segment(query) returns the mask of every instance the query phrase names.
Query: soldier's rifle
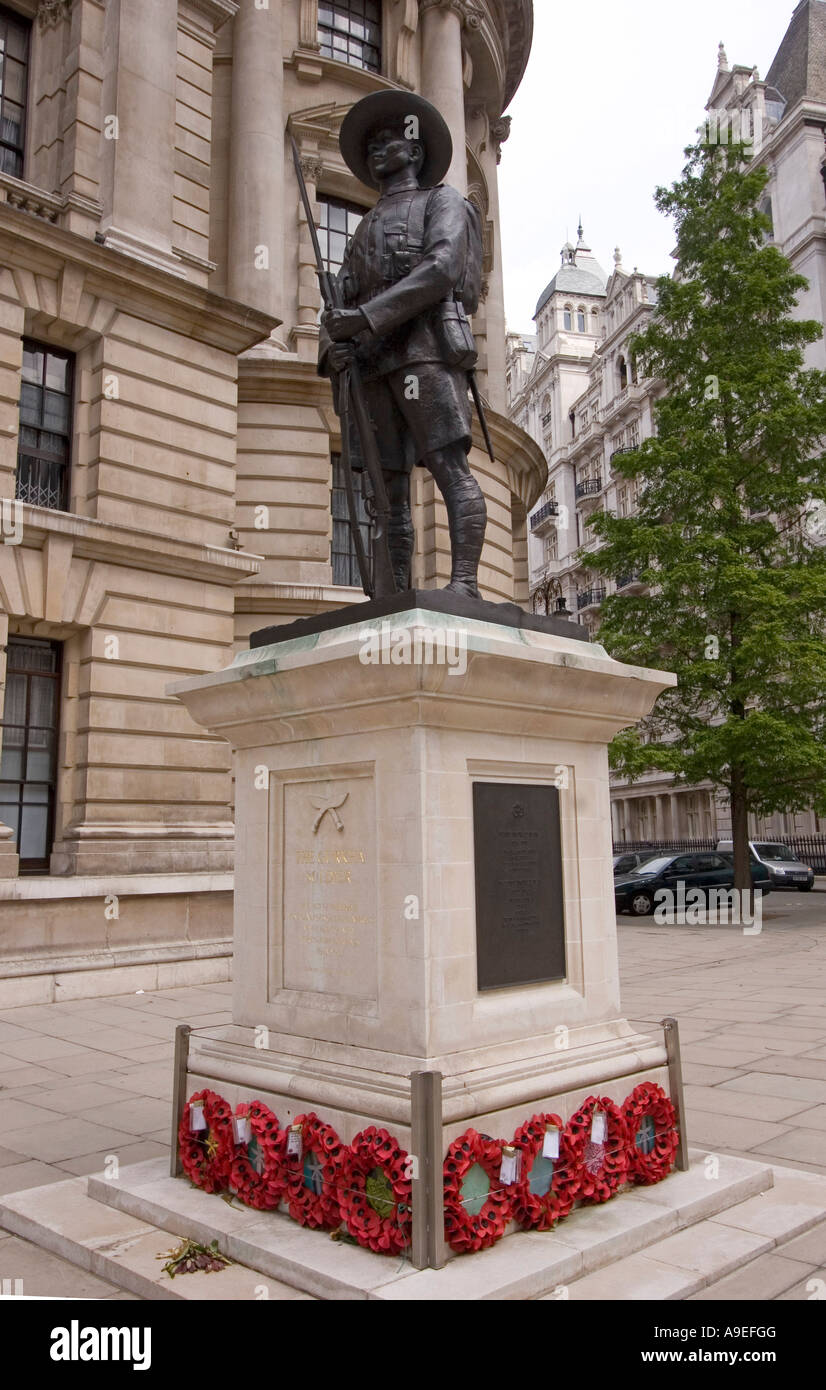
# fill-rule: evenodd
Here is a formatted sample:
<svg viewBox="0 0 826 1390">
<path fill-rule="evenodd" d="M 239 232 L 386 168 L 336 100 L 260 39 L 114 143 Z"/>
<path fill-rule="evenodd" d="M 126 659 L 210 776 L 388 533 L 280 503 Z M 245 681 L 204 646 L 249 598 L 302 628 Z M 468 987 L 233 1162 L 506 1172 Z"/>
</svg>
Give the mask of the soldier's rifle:
<svg viewBox="0 0 826 1390">
<path fill-rule="evenodd" d="M 376 438 L 369 416 L 360 369 L 354 354 L 348 368 L 340 375 L 343 461 L 345 470 L 345 487 L 352 534 L 364 590 L 371 597 L 384 597 L 397 591 L 391 563 L 387 537 L 390 517 L 390 505 Z M 360 442 L 362 456 L 372 489 L 375 520 L 373 539 L 373 572 L 371 576 L 356 512 L 349 444 L 349 416 L 350 406 Z M 292 153 L 301 197 L 311 237 L 322 299 L 327 311 L 343 307 L 337 282 L 327 269 L 322 254 L 296 140 L 290 135 Z"/>
</svg>

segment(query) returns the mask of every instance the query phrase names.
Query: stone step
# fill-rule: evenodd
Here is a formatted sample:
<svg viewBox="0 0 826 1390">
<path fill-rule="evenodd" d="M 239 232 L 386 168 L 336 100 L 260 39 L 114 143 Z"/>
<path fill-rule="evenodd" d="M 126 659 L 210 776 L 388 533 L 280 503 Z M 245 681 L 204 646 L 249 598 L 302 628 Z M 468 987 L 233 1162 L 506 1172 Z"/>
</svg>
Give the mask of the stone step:
<svg viewBox="0 0 826 1390">
<path fill-rule="evenodd" d="M 427 1300 L 452 1299 L 533 1299 L 750 1199 L 772 1185 L 770 1166 L 724 1155 L 716 1159 L 717 1167 L 707 1168 L 704 1154 L 697 1152 L 687 1173 L 673 1173 L 664 1183 L 623 1193 L 604 1205 L 577 1210 L 553 1233 L 516 1232 L 487 1251 L 449 1259 L 449 1271 L 414 1271 L 406 1260 L 376 1256 L 358 1247 L 337 1242 L 298 1226 L 283 1215 L 265 1215 L 223 1202 L 169 1176 L 164 1160 L 151 1160 L 122 1170 L 117 1183 L 95 1176 L 88 1180 L 89 1195 L 138 1219 L 203 1241 L 218 1238 L 221 1251 L 269 1276 L 322 1299 Z"/>
<path fill-rule="evenodd" d="M 826 1216 L 826 1176 L 776 1166 L 772 1171 L 773 1185 L 759 1194 L 652 1244 L 621 1262 L 590 1273 L 572 1282 L 565 1296 L 574 1301 L 595 1301 L 684 1300 L 698 1295 L 738 1272 L 748 1279 L 748 1266 L 771 1252 L 781 1254 L 785 1244 L 821 1224 Z M 790 1276 L 789 1287 L 796 1281 Z"/>
<path fill-rule="evenodd" d="M 185 1180 L 169 1178 L 166 1159 L 155 1159 L 122 1169 L 117 1182 L 100 1177 L 82 1178 L 0 1198 L 0 1225 L 144 1297 L 260 1298 L 262 1282 L 269 1298 L 371 1299 L 380 1301 L 515 1300 L 589 1296 L 589 1282 L 602 1276 L 627 1290 L 628 1279 L 657 1276 L 656 1293 L 639 1293 L 630 1297 L 686 1297 L 700 1286 L 686 1263 L 694 1258 L 693 1231 L 712 1227 L 719 1243 L 726 1233 L 731 1244 L 729 1261 L 708 1264 L 710 1278 L 718 1278 L 773 1245 L 775 1233 L 751 1230 L 759 1218 L 792 1235 L 823 1218 L 812 1213 L 823 1197 L 816 1177 L 802 1198 L 786 1187 L 783 1202 L 762 1202 L 788 1171 L 721 1154 L 709 1168 L 702 1153 L 693 1153 L 690 1171 L 672 1174 L 663 1184 L 626 1191 L 604 1205 L 578 1209 L 554 1233 L 517 1232 L 487 1251 L 451 1258 L 445 1271 L 414 1271 L 406 1259 L 383 1257 L 299 1226 L 283 1215 L 256 1212 L 194 1189 Z M 154 1258 L 173 1244 L 169 1233 L 208 1242 L 214 1239 L 237 1264 L 219 1275 L 187 1275 L 170 1282 Z"/>
<path fill-rule="evenodd" d="M 147 1300 L 246 1301 L 257 1299 L 286 1300 L 308 1300 L 310 1296 L 237 1262 L 212 1274 L 199 1271 L 170 1277 L 163 1270 L 164 1258 L 176 1243 L 168 1231 L 87 1196 L 85 1176 L 2 1197 L 0 1226 L 137 1296 Z"/>
</svg>

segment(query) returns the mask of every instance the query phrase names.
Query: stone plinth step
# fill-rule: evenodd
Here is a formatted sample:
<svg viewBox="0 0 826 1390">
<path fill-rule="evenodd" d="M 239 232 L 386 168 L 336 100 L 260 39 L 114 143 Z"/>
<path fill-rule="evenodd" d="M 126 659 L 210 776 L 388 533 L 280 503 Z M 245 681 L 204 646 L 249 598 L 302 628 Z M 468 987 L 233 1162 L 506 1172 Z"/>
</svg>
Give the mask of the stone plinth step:
<svg viewBox="0 0 826 1390">
<path fill-rule="evenodd" d="M 169 1231 L 132 1217 L 87 1195 L 85 1176 L 2 1197 L 0 1224 L 6 1229 L 137 1296 L 148 1300 L 245 1301 L 254 1299 L 307 1300 L 311 1296 L 238 1263 L 212 1273 L 196 1272 L 169 1277 L 163 1270 L 164 1260 L 156 1258 L 167 1253 L 176 1243 Z"/>
<path fill-rule="evenodd" d="M 485 1252 L 451 1258 L 443 1271 L 414 1271 L 406 1259 L 382 1257 L 299 1226 L 282 1214 L 257 1212 L 192 1188 L 184 1179 L 170 1179 L 164 1158 L 123 1168 L 116 1182 L 96 1175 L 0 1198 L 0 1225 L 143 1297 L 232 1299 L 313 1297 L 330 1300 L 425 1301 L 622 1298 L 682 1299 L 691 1295 L 821 1222 L 826 1210 L 826 1178 L 723 1155 L 707 1166 L 704 1153 L 693 1152 L 690 1171 L 672 1174 L 662 1184 L 625 1191 L 604 1205 L 578 1209 L 551 1233 L 516 1232 Z M 237 1263 L 221 1274 L 187 1275 L 169 1281 L 156 1257 L 174 1244 L 172 1234 L 212 1242 Z"/>
<path fill-rule="evenodd" d="M 773 1186 L 755 1196 L 675 1234 L 655 1242 L 619 1264 L 606 1267 L 575 1280 L 565 1295 L 573 1301 L 602 1301 L 681 1300 L 693 1297 L 770 1252 L 781 1253 L 785 1243 L 821 1224 L 826 1216 L 826 1177 L 783 1167 L 773 1168 Z"/>
</svg>

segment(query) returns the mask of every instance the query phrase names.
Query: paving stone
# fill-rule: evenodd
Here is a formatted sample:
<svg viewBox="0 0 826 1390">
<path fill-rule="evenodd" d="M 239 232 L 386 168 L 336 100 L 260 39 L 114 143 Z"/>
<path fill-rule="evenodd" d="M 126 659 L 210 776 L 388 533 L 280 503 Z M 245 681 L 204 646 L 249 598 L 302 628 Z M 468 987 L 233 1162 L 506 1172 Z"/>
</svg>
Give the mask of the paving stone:
<svg viewBox="0 0 826 1390">
<path fill-rule="evenodd" d="M 0 1275 L 4 1278 L 21 1279 L 25 1296 L 43 1297 L 96 1299 L 116 1292 L 116 1286 L 84 1270 L 68 1264 L 57 1256 L 13 1235 L 11 1239 L 0 1244 Z"/>
<path fill-rule="evenodd" d="M 37 1104 L 47 1110 L 67 1114 L 80 1114 L 96 1106 L 102 1106 L 110 1102 L 124 1102 L 124 1088 L 94 1080 L 75 1085 L 65 1085 L 60 1089 L 45 1089 L 37 1093 Z M 133 1091 L 131 1099 L 140 1099 L 140 1093 Z M 3 1099 L 0 1095 L 0 1107 Z"/>
<path fill-rule="evenodd" d="M 793 1123 L 796 1127 L 809 1128 L 826 1131 L 826 1105 L 820 1105 L 794 1115 Z M 826 1140 L 824 1146 L 824 1153 L 826 1156 Z"/>
<path fill-rule="evenodd" d="M 163 1144 L 150 1140 L 141 1140 L 116 1149 L 114 1155 L 121 1167 L 140 1162 L 150 1158 L 161 1157 L 169 1153 L 169 1142 Z M 62 1161 L 57 1165 L 66 1173 L 75 1175 L 98 1174 L 103 1170 L 106 1163 L 112 1156 L 112 1152 L 100 1151 L 100 1152 Z"/>
<path fill-rule="evenodd" d="M 116 1148 L 134 1142 L 134 1134 L 103 1127 L 78 1118 L 52 1115 L 49 1123 L 6 1132 L 3 1137 L 5 1146 L 22 1154 L 48 1162 L 54 1162 L 98 1151 L 105 1148 L 107 1152 L 113 1152 Z"/>
<path fill-rule="evenodd" d="M 20 1153 L 0 1147 L 0 1168 L 6 1167 L 12 1164 L 20 1165 L 21 1159 Z"/>
<path fill-rule="evenodd" d="M 36 1160 L 20 1160 L 17 1164 L 0 1167 L 0 1194 L 13 1193 L 59 1181 L 65 1181 L 66 1175 L 61 1169 Z"/>
<path fill-rule="evenodd" d="M 780 1246 L 780 1252 L 786 1258 L 814 1264 L 818 1266 L 826 1266 L 826 1221 L 809 1231 Z"/>
<path fill-rule="evenodd" d="M 26 1101 L 6 1098 L 0 1094 L 0 1133 L 4 1134 L 8 1132 L 31 1126 L 48 1123 L 54 1119 L 54 1113 L 41 1105 L 36 1105 Z"/>
<path fill-rule="evenodd" d="M 813 1079 L 763 1072 L 754 1070 L 721 1085 L 721 1089 L 776 1097 L 797 1099 L 811 1106 L 826 1102 L 826 1083 Z"/>
<path fill-rule="evenodd" d="M 131 1135 L 141 1135 L 148 1134 L 164 1124 L 168 1127 L 170 1122 L 170 1110 L 168 1102 L 145 1097 L 134 1100 L 130 1098 L 119 1098 L 117 1102 L 104 1105 L 83 1111 L 79 1117 L 94 1124 L 109 1124 Z"/>
<path fill-rule="evenodd" d="M 696 1110 L 689 1110 L 687 1130 L 691 1144 L 706 1146 L 713 1150 L 719 1147 L 736 1152 L 749 1152 L 757 1146 L 771 1139 L 776 1139 L 787 1132 L 789 1126 Z"/>
<path fill-rule="evenodd" d="M 60 1073 L 43 1067 L 21 1063 L 12 1069 L 7 1069 L 0 1064 L 0 1095 L 7 1096 L 9 1092 L 17 1093 L 22 1089 L 41 1084 L 60 1083 L 64 1080 Z"/>
<path fill-rule="evenodd" d="M 98 1074 L 111 1068 L 115 1055 L 83 1049 L 81 1053 L 51 1058 L 49 1060 L 49 1067 L 67 1076 L 73 1077 L 81 1075 Z"/>
<path fill-rule="evenodd" d="M 819 1130 L 797 1128 L 789 1130 L 785 1135 L 776 1137 L 755 1147 L 754 1155 L 762 1154 L 780 1157 L 793 1162 L 798 1160 L 822 1166 L 826 1163 L 826 1136 Z"/>
<path fill-rule="evenodd" d="M 169 1044 L 158 1044 L 129 1049 L 123 1051 L 118 1054 L 128 1061 L 152 1063 L 157 1061 L 169 1059 L 170 1063 L 173 1056 L 173 1045 Z"/>
<path fill-rule="evenodd" d="M 728 1045 L 722 1046 L 701 1044 L 691 1046 L 690 1052 L 683 1046 L 683 1056 L 688 1055 L 691 1061 L 697 1061 L 703 1063 L 719 1064 L 724 1057 L 726 1065 L 739 1068 L 752 1065 L 760 1060 L 765 1054 L 765 1048 L 746 1049 L 740 1046 L 735 1047 Z"/>
<path fill-rule="evenodd" d="M 799 1100 L 762 1095 L 742 1094 L 718 1087 L 686 1085 L 684 1095 L 690 1114 L 695 1110 L 746 1118 L 776 1121 L 800 1113 L 806 1103 Z"/>
<path fill-rule="evenodd" d="M 782 1056 L 765 1057 L 761 1059 L 759 1066 L 760 1072 L 815 1079 L 826 1081 L 826 1060 L 822 1061 L 813 1058 L 808 1054 L 802 1056 L 798 1054 L 792 1057 Z"/>
<path fill-rule="evenodd" d="M 712 1065 L 684 1060 L 682 1070 L 685 1085 L 712 1086 L 739 1075 L 739 1072 L 734 1069 L 716 1065 Z"/>
<path fill-rule="evenodd" d="M 741 1261 L 769 1251 L 774 1243 L 771 1238 L 719 1224 L 713 1220 L 706 1220 L 653 1244 L 646 1249 L 646 1256 L 651 1260 L 681 1269 L 722 1277 Z"/>
<path fill-rule="evenodd" d="M 23 1040 L 29 1037 L 33 1036 L 32 1031 L 20 1025 L 0 1020 L 0 1047 L 7 1042 Z"/>
<path fill-rule="evenodd" d="M 83 1055 L 85 1050 L 74 1043 L 63 1039 L 35 1034 L 22 1039 L 12 1040 L 3 1044 L 0 1048 L 3 1057 L 18 1058 L 25 1062 L 50 1061 L 60 1058 Z"/>
</svg>

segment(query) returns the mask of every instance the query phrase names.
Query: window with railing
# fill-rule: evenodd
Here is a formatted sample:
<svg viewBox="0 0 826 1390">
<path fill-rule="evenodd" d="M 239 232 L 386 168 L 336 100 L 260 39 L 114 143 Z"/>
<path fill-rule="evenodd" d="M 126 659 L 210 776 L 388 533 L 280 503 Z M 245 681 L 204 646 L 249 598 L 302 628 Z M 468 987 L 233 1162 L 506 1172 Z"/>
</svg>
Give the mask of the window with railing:
<svg viewBox="0 0 826 1390">
<path fill-rule="evenodd" d="M 8 642 L 6 684 L 2 724 L 2 756 L 0 760 L 0 820 L 13 829 L 20 860 L 20 873 L 48 873 L 54 827 L 61 660 L 61 644 L 42 639 L 10 637 Z"/>
<path fill-rule="evenodd" d="M 323 56 L 375 72 L 381 72 L 382 33 L 381 28 L 381 0 L 319 0 L 319 13 L 318 30 L 320 51 Z"/>
<path fill-rule="evenodd" d="M 4 6 L 0 6 L 0 171 L 22 179 L 24 166 L 25 119 L 29 59 L 30 23 Z"/>
<path fill-rule="evenodd" d="M 34 505 L 59 510 L 68 509 L 72 426 L 73 355 L 25 338 L 23 345 L 23 359 L 20 403 L 16 495 L 18 500 Z"/>
<path fill-rule="evenodd" d="M 331 496 L 332 518 L 332 534 L 331 557 L 333 584 L 360 588 L 362 584 L 357 557 L 356 547 L 350 522 L 345 483 L 344 465 L 339 453 L 333 453 L 332 458 L 332 489 Z M 353 470 L 353 481 L 357 518 L 366 556 L 371 562 L 372 525 L 367 506 L 364 483 L 365 473 L 360 470 Z"/>
</svg>

